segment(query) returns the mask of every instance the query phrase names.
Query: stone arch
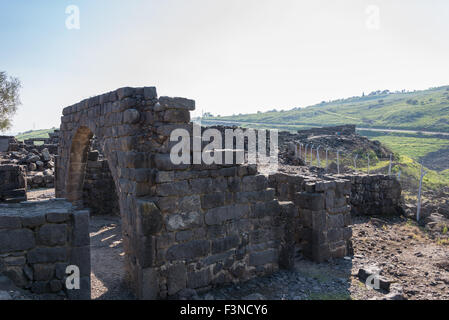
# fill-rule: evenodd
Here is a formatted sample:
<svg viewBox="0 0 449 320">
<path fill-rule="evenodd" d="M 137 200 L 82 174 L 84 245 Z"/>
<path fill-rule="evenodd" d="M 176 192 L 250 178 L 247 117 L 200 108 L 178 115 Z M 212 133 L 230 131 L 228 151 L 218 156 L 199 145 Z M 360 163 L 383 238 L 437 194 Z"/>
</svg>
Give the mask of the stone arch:
<svg viewBox="0 0 449 320">
<path fill-rule="evenodd" d="M 115 184 L 119 202 L 127 273 L 138 297 L 142 297 L 143 269 L 151 266 L 152 261 L 145 256 L 154 256 L 154 247 L 147 245 L 147 240 L 140 227 L 140 219 L 137 207 L 139 199 L 150 196 L 152 182 L 151 178 L 152 170 L 151 158 L 154 153 L 152 143 L 152 131 L 149 125 L 153 123 L 154 108 L 158 100 L 155 88 L 124 88 L 82 101 L 63 110 L 63 116 L 61 120 L 61 131 L 59 148 L 56 163 L 56 197 L 61 198 L 66 198 L 75 205 L 82 205 L 84 175 L 91 138 L 96 135 L 103 150 L 104 155 L 108 162 Z"/>
<path fill-rule="evenodd" d="M 80 204 L 83 196 L 82 190 L 85 170 L 87 162 L 87 156 L 90 144 L 90 141 L 93 136 L 92 131 L 87 127 L 81 125 L 76 132 L 71 142 L 69 166 L 67 180 L 66 191 L 66 198 L 73 203 Z"/>
<path fill-rule="evenodd" d="M 171 133 L 180 128 L 189 131 L 191 140 L 197 134 L 190 120 L 190 111 L 195 109 L 195 101 L 182 98 L 157 97 L 155 87 L 124 88 L 82 101 L 64 109 L 61 121 L 60 140 L 56 165 L 56 197 L 61 198 L 70 198 L 75 204 L 79 199 L 89 139 L 93 134 L 98 138 L 114 179 L 119 200 L 126 268 L 137 297 L 147 299 L 174 297 L 191 292 L 186 289 L 203 290 L 211 286 L 242 281 L 272 272 L 279 268 L 281 253 L 291 247 L 283 245 L 285 225 L 292 225 L 283 220 L 282 216 L 293 217 L 288 211 L 294 209 L 290 203 L 280 204 L 275 198 L 274 190 L 269 188 L 267 177 L 258 173 L 256 166 L 233 164 L 187 164 L 175 165 L 170 158 L 171 147 L 179 142 L 170 141 Z"/>
</svg>

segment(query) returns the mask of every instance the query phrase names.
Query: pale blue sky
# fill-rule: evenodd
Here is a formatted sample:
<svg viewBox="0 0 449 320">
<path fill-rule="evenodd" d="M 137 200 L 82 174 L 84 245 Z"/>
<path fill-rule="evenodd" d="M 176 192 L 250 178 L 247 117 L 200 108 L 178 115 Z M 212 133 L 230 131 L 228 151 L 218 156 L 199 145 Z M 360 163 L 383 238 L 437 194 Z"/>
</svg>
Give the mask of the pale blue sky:
<svg viewBox="0 0 449 320">
<path fill-rule="evenodd" d="M 357 95 L 379 89 L 424 89 L 429 87 L 449 84 L 449 2 L 445 0 L 324 0 L 318 1 L 282 0 L 78 0 L 14 1 L 0 0 L 0 69 L 20 78 L 23 84 L 21 95 L 23 104 L 14 119 L 13 133 L 27 130 L 59 126 L 62 108 L 89 97 L 124 86 L 157 86 L 159 95 L 181 96 L 197 100 L 197 114 L 203 110 L 222 115 L 307 106 L 321 101 Z M 74 4 L 80 8 L 80 30 L 68 30 L 65 25 L 67 6 Z M 366 27 L 372 15 L 365 12 L 370 5 L 378 6 L 380 15 L 378 29 Z"/>
</svg>

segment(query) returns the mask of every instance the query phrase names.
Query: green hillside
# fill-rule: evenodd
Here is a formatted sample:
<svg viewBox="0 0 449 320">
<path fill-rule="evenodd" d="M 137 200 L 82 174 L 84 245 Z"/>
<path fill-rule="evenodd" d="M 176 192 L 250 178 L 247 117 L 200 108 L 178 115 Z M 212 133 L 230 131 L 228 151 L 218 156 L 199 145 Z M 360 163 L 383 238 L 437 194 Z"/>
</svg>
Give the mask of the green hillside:
<svg viewBox="0 0 449 320">
<path fill-rule="evenodd" d="M 445 86 L 421 91 L 392 93 L 387 90 L 374 92 L 361 97 L 355 97 L 322 103 L 304 108 L 297 108 L 287 111 L 279 111 L 261 112 L 254 114 L 238 115 L 222 117 L 211 117 L 203 118 L 204 123 L 211 123 L 222 121 L 231 121 L 237 124 L 252 123 L 259 125 L 276 125 L 285 128 L 289 127 L 293 129 L 310 126 L 328 126 L 346 124 L 355 124 L 359 127 L 399 129 L 449 132 L 449 86 Z"/>
<path fill-rule="evenodd" d="M 20 141 L 23 141 L 27 139 L 38 138 L 49 138 L 49 133 L 50 133 L 54 132 L 55 128 L 51 129 L 33 130 L 26 131 L 15 136 L 16 139 Z"/>
</svg>

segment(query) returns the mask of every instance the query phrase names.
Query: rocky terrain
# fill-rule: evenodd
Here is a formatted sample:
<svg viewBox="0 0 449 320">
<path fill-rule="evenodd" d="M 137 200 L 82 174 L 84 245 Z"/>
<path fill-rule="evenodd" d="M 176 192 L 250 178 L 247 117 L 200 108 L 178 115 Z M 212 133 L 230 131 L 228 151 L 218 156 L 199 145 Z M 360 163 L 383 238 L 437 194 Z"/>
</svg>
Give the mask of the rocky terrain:
<svg viewBox="0 0 449 320">
<path fill-rule="evenodd" d="M 270 276 L 255 280 L 239 285 L 223 287 L 195 296 L 198 299 L 241 299 L 336 300 L 397 300 L 407 299 L 416 300 L 428 299 L 432 300 L 449 299 L 449 293 L 447 289 L 449 284 L 449 246 L 434 241 L 429 235 L 427 230 L 419 227 L 405 218 L 380 219 L 376 218 L 359 217 L 354 219 L 353 228 L 354 232 L 353 239 L 354 255 L 349 257 L 319 264 L 303 259 L 299 252 L 296 260 L 295 269 L 291 271 L 280 271 Z M 377 290 L 366 285 L 364 274 L 379 274 L 380 288 Z"/>
<path fill-rule="evenodd" d="M 54 132 L 51 139 L 43 139 L 48 144 L 40 145 L 34 145 L 34 141 L 25 141 L 28 143 L 22 143 L 11 137 L 6 148 L 4 150 L 6 151 L 0 152 L 0 165 L 5 164 L 10 164 L 23 166 L 26 170 L 26 176 L 28 189 L 45 188 L 54 188 L 54 182 L 55 158 L 57 151 L 58 132 Z"/>
</svg>

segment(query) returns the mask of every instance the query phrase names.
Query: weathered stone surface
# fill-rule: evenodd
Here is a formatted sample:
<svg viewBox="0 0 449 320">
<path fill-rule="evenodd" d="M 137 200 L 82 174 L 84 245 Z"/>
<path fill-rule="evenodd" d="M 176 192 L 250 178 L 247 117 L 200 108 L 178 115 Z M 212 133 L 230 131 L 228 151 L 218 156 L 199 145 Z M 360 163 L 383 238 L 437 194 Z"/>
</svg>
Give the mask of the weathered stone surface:
<svg viewBox="0 0 449 320">
<path fill-rule="evenodd" d="M 34 266 L 33 264 L 34 276 L 34 280 L 39 281 L 48 281 L 52 279 L 54 275 L 55 271 L 55 266 L 51 264 L 35 264 Z"/>
<path fill-rule="evenodd" d="M 205 256 L 210 253 L 210 242 L 206 240 L 197 240 L 191 241 L 186 243 L 173 246 L 167 250 L 167 259 L 170 260 L 191 259 L 193 258 Z"/>
<path fill-rule="evenodd" d="M 18 251 L 22 251 L 30 249 L 35 246 L 35 239 L 32 231 L 28 229 L 18 229 L 16 230 L 0 230 L 0 254 L 3 253 Z"/>
<path fill-rule="evenodd" d="M 227 206 L 211 209 L 206 213 L 205 217 L 205 221 L 207 225 L 214 225 L 224 223 L 222 222 L 235 219 L 239 219 L 243 217 L 248 214 L 249 210 L 249 205 L 239 204 Z"/>
<path fill-rule="evenodd" d="M 38 215 L 30 215 L 22 216 L 21 219 L 22 226 L 25 228 L 34 228 L 42 225 L 46 223 L 45 215 L 41 214 L 36 214 Z"/>
<path fill-rule="evenodd" d="M 83 247 L 75 247 L 71 248 L 70 257 L 70 263 L 79 267 L 81 275 L 82 276 L 90 276 L 91 266 L 90 252 L 90 248 L 89 246 L 85 246 Z"/>
<path fill-rule="evenodd" d="M 212 254 L 220 253 L 236 247 L 240 244 L 240 237 L 236 235 L 233 235 L 228 237 L 220 239 L 215 239 L 217 240 L 212 241 Z"/>
<path fill-rule="evenodd" d="M 46 218 L 48 222 L 53 223 L 61 223 L 67 221 L 70 217 L 70 213 L 68 209 L 52 209 L 54 210 L 49 210 L 46 215 Z"/>
<path fill-rule="evenodd" d="M 187 287 L 190 288 L 194 289 L 198 288 L 205 287 L 210 284 L 211 278 L 211 272 L 209 268 L 199 271 L 195 272 L 191 272 L 188 274 L 187 283 Z"/>
<path fill-rule="evenodd" d="M 28 252 L 27 257 L 27 261 L 32 264 L 39 263 L 51 263 L 58 262 L 67 261 L 68 255 L 68 249 L 64 247 L 56 247 L 54 248 L 36 248 Z"/>
<path fill-rule="evenodd" d="M 195 109 L 195 101 L 183 98 L 160 97 L 159 99 L 159 103 L 164 107 L 169 108 L 176 108 L 181 109 L 192 110 L 191 111 Z"/>
<path fill-rule="evenodd" d="M 37 241 L 39 245 L 52 246 L 60 246 L 65 244 L 67 240 L 67 224 L 46 224 L 40 228 L 37 234 Z"/>
<path fill-rule="evenodd" d="M 169 231 L 173 231 L 182 230 L 198 226 L 200 226 L 202 222 L 202 215 L 198 212 L 185 212 L 187 213 L 173 214 L 166 217 L 166 224 L 167 228 Z"/>
<path fill-rule="evenodd" d="M 142 232 L 143 235 L 150 236 L 155 234 L 159 232 L 162 228 L 163 224 L 163 220 L 162 215 L 160 211 L 154 203 L 154 202 L 142 200 L 138 202 L 138 206 L 139 210 L 138 211 L 140 215 Z"/>
<path fill-rule="evenodd" d="M 278 258 L 278 251 L 274 249 L 270 249 L 270 250 L 259 252 L 255 252 L 250 254 L 249 263 L 253 266 L 266 265 L 264 264 L 272 263 L 276 262 Z"/>
<path fill-rule="evenodd" d="M 90 244 L 89 229 L 89 210 L 83 210 L 81 211 L 75 211 L 73 214 L 74 223 L 73 228 L 73 246 L 84 246 Z"/>
<path fill-rule="evenodd" d="M 20 217 L 16 216 L 0 216 L 0 229 L 17 229 L 21 227 L 21 224 Z"/>
<path fill-rule="evenodd" d="M 186 288 L 187 276 L 186 268 L 184 264 L 182 263 L 178 263 L 168 268 L 167 287 L 168 291 L 168 295 L 173 295 L 182 290 Z"/>
</svg>

